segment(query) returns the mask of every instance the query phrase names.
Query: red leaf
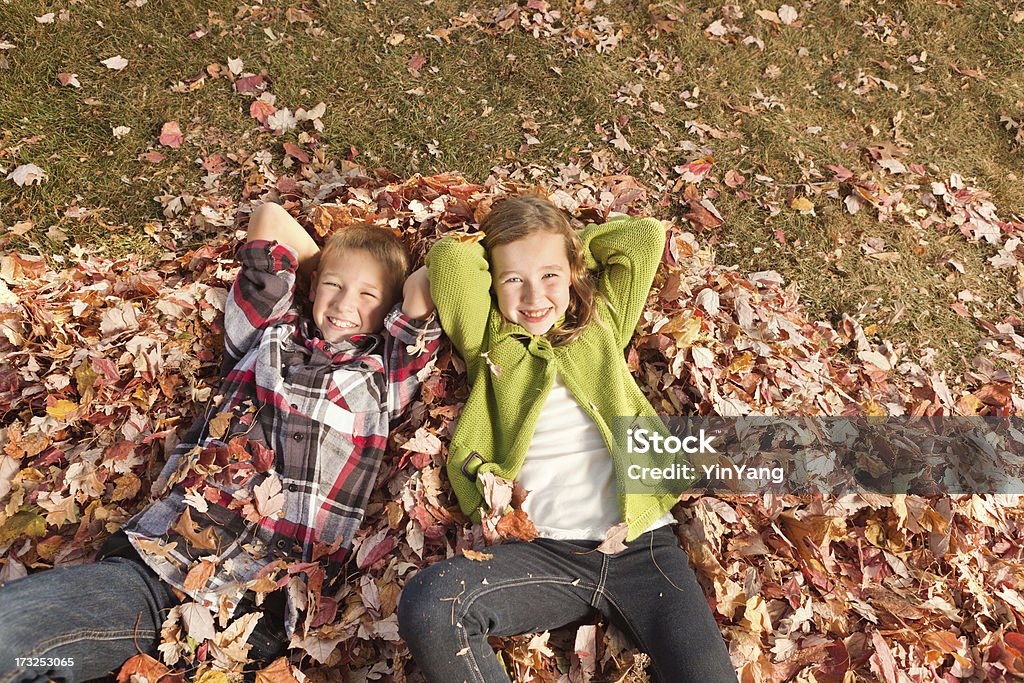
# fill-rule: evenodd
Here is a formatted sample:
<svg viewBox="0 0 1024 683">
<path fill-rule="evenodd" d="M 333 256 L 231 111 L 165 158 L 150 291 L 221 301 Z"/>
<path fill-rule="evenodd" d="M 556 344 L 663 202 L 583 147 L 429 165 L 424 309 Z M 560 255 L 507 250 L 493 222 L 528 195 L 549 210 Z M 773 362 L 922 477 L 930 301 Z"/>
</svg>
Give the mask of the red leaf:
<svg viewBox="0 0 1024 683">
<path fill-rule="evenodd" d="M 173 148 L 179 148 L 183 142 L 183 135 L 180 129 L 179 124 L 175 121 L 168 121 L 163 124 L 159 138 L 159 144 Z"/>
<path fill-rule="evenodd" d="M 413 76 L 417 75 L 422 67 L 426 64 L 427 60 L 420 52 L 416 51 L 409 59 L 407 65 L 408 70 Z"/>
<path fill-rule="evenodd" d="M 236 80 L 234 85 L 237 92 L 241 94 L 249 94 L 261 91 L 266 87 L 267 80 L 265 76 L 261 75 L 255 75 L 253 76 L 243 77 Z"/>
<path fill-rule="evenodd" d="M 276 112 L 276 108 L 262 100 L 254 100 L 250 106 L 250 115 L 261 123 L 265 124 L 269 116 Z"/>
<path fill-rule="evenodd" d="M 290 142 L 285 142 L 283 146 L 286 153 L 288 155 L 302 163 L 309 163 L 309 156 L 303 149 L 294 143 Z"/>
</svg>

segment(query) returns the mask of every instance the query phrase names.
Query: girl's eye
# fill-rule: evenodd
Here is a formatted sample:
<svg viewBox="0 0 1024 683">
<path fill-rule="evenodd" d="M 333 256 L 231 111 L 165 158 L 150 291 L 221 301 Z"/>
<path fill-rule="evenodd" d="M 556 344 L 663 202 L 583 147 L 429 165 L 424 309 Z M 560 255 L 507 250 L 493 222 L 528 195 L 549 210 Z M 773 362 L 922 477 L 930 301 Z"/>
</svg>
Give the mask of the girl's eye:
<svg viewBox="0 0 1024 683">
<path fill-rule="evenodd" d="M 371 292 L 362 292 L 363 295 L 376 300 L 378 297 L 377 295 Z"/>
<path fill-rule="evenodd" d="M 504 282 L 507 283 L 516 283 L 521 282 L 521 278 L 517 277 L 511 277 L 506 279 Z"/>
<path fill-rule="evenodd" d="M 545 278 L 553 278 L 558 277 L 558 273 L 547 273 L 542 276 Z"/>
</svg>

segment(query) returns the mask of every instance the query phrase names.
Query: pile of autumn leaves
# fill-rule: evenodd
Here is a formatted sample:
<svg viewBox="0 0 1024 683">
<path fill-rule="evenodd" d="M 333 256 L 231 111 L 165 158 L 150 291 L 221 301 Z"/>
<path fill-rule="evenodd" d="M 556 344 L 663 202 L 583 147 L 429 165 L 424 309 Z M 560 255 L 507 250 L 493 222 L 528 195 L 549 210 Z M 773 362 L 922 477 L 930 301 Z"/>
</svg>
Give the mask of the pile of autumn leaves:
<svg viewBox="0 0 1024 683">
<path fill-rule="evenodd" d="M 1018 510 L 1015 497 L 929 498 L 857 494 L 839 497 L 695 496 L 678 505 L 679 532 L 710 600 L 743 681 L 783 681 L 812 670 L 817 681 L 842 681 L 849 670 L 887 681 L 1003 677 L 1024 673 Z M 9 580 L 43 567 L 86 561 L 108 534 L 147 504 L 150 485 L 168 448 L 215 387 L 220 350 L 220 315 L 234 272 L 234 235 L 223 233 L 196 250 L 172 249 L 155 266 L 79 253 L 62 269 L 31 256 L 9 254 L 0 258 L 0 405 L 6 420 L 0 436 L 0 579 Z M 770 270 L 746 275 L 717 264 L 694 236 L 678 228 L 671 230 L 664 263 L 627 360 L 655 408 L 666 414 L 872 415 L 891 414 L 1020 414 L 1021 379 L 1003 371 L 974 372 L 960 388 L 897 351 L 852 317 L 835 326 L 806 318 L 794 287 Z M 443 477 L 444 450 L 467 390 L 460 360 L 446 348 L 425 383 L 420 399 L 397 428 L 343 587 L 334 587 L 335 617 L 293 642 L 292 664 L 280 659 L 258 675 L 264 680 L 408 680 L 416 671 L 398 637 L 395 610 L 402 585 L 417 569 L 457 553 L 486 553 L 487 532 L 466 524 Z M 494 178 L 479 186 L 453 175 L 404 179 L 326 163 L 281 180 L 260 199 L 281 202 L 320 238 L 350 220 L 372 220 L 398 230 L 418 257 L 445 231 L 471 229 L 496 196 L 516 190 Z M 497 642 L 514 680 L 644 680 L 643 660 L 615 630 L 597 625 Z M 174 614 L 165 626 L 166 650 L 183 653 L 176 669 L 208 683 L 234 678 L 244 658 L 244 625 L 224 623 L 206 643 L 189 637 L 189 625 Z M 585 175 L 552 190 L 556 201 L 584 220 L 601 220 L 610 209 L 650 212 L 646 194 L 634 181 Z M 169 669 L 141 655 L 121 670 L 122 681 L 137 673 L 153 682 Z M 1016 354 L 1012 334 L 995 340 Z"/>
</svg>

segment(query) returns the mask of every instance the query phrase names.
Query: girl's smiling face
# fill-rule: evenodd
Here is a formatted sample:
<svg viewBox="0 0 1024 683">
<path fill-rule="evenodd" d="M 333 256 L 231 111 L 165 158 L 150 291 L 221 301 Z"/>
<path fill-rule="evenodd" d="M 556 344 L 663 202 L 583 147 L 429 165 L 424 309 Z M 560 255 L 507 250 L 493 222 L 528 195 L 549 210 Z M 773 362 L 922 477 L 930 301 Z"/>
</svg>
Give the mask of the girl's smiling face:
<svg viewBox="0 0 1024 683">
<path fill-rule="evenodd" d="M 519 325 L 532 334 L 543 335 L 565 314 L 569 304 L 571 275 L 565 240 L 561 235 L 543 231 L 538 231 L 518 240 L 493 247 L 490 251 L 493 286 L 501 313 L 508 320 Z"/>
</svg>

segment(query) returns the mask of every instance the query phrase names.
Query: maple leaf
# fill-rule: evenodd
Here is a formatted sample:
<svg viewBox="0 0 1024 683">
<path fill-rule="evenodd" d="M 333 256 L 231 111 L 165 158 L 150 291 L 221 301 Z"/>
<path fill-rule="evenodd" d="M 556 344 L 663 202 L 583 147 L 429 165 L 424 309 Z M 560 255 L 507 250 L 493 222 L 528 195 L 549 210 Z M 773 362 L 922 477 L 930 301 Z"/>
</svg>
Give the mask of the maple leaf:
<svg viewBox="0 0 1024 683">
<path fill-rule="evenodd" d="M 185 578 L 183 585 L 186 591 L 195 591 L 204 587 L 216 570 L 216 563 L 208 560 L 203 559 L 192 566 Z"/>
<path fill-rule="evenodd" d="M 39 184 L 48 177 L 45 171 L 34 164 L 29 163 L 18 166 L 6 176 L 6 179 L 12 181 L 19 186 Z"/>
<path fill-rule="evenodd" d="M 416 51 L 409 59 L 407 63 L 407 68 L 410 74 L 414 76 L 418 75 L 421 68 L 426 64 L 427 60 L 419 51 Z"/>
<path fill-rule="evenodd" d="M 286 657 L 280 657 L 264 668 L 259 670 L 255 673 L 256 683 L 300 683 L 294 676 L 292 666 Z"/>
<path fill-rule="evenodd" d="M 124 662 L 117 674 L 117 683 L 130 683 L 141 680 L 150 683 L 182 683 L 184 679 L 183 673 L 174 673 L 164 664 L 145 653 L 140 653 Z"/>
<path fill-rule="evenodd" d="M 535 526 L 524 511 L 520 510 L 512 510 L 502 516 L 495 529 L 502 538 L 526 541 L 531 541 L 539 536 Z"/>
<path fill-rule="evenodd" d="M 207 608 L 196 602 L 188 602 L 180 606 L 180 615 L 190 638 L 200 643 L 205 640 L 214 638 L 216 634 L 212 613 Z"/>
<path fill-rule="evenodd" d="M 173 120 L 164 123 L 161 128 L 159 139 L 159 144 L 172 148 L 179 148 L 183 142 L 183 135 L 180 129 L 178 122 Z"/>
<path fill-rule="evenodd" d="M 269 517 L 278 516 L 283 510 L 285 499 L 280 478 L 275 473 L 271 473 L 262 483 L 254 487 L 253 491 L 255 499 L 256 510 L 263 517 Z"/>
<path fill-rule="evenodd" d="M 190 512 L 191 508 L 187 506 L 185 510 L 171 529 L 187 540 L 190 544 L 196 548 L 206 550 L 215 550 L 218 545 L 218 537 L 213 529 L 208 527 L 200 531 L 192 520 Z"/>
</svg>

